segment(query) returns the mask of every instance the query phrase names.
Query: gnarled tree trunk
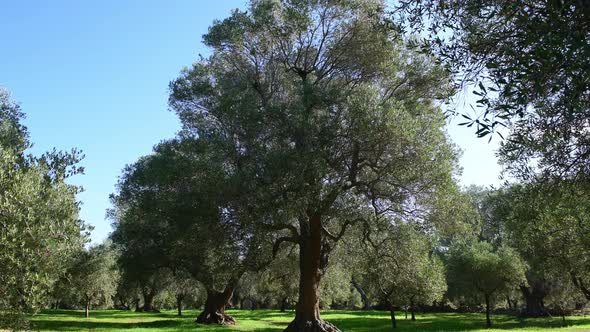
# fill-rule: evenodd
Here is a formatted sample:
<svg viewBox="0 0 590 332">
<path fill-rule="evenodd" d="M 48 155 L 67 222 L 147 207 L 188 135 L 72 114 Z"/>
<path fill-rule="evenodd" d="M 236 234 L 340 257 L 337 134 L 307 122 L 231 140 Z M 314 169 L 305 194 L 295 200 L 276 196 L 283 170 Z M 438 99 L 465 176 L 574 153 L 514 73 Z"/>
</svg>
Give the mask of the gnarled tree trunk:
<svg viewBox="0 0 590 332">
<path fill-rule="evenodd" d="M 159 312 L 159 310 L 155 308 L 154 304 L 154 300 L 156 295 L 156 291 L 152 290 L 146 291 L 148 290 L 144 290 L 142 295 L 143 295 L 144 302 L 143 306 L 137 309 L 136 311 L 141 312 Z"/>
<path fill-rule="evenodd" d="M 542 282 L 535 282 L 529 287 L 521 286 L 520 289 L 522 294 L 525 301 L 526 306 L 521 313 L 521 316 L 530 317 L 539 317 L 548 316 L 544 306 L 543 300 L 547 293 L 545 288 Z"/>
<path fill-rule="evenodd" d="M 370 310 L 371 308 L 370 302 L 366 294 L 362 288 L 358 283 L 354 277 L 353 277 L 351 281 L 351 282 L 353 286 L 357 291 L 360 294 L 363 304 L 362 310 Z"/>
<path fill-rule="evenodd" d="M 197 323 L 206 324 L 235 325 L 236 321 L 230 316 L 225 313 L 226 306 L 232 297 L 234 289 L 234 283 L 230 282 L 223 292 L 219 292 L 215 290 L 207 290 L 207 297 L 203 312 L 197 317 L 196 321 Z"/>
<path fill-rule="evenodd" d="M 298 300 L 296 307 L 296 314 L 295 318 L 284 331 L 293 332 L 339 332 L 340 330 L 333 325 L 321 319 L 320 315 L 319 300 L 319 285 L 325 268 L 327 264 L 327 248 L 323 248 L 321 216 L 317 215 L 312 215 L 307 220 L 300 220 L 300 234 L 299 245 L 300 249 L 299 254 L 300 276 Z"/>
</svg>

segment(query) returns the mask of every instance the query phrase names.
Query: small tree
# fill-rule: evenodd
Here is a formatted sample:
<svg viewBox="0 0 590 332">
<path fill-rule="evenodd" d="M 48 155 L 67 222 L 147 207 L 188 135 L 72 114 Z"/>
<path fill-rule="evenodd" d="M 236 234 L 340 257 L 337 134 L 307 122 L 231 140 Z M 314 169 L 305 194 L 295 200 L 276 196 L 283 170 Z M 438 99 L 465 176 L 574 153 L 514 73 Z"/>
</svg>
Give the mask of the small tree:
<svg viewBox="0 0 590 332">
<path fill-rule="evenodd" d="M 116 267 L 116 259 L 114 253 L 108 246 L 103 244 L 80 252 L 77 257 L 70 273 L 71 286 L 74 291 L 77 298 L 84 306 L 85 310 L 85 317 L 89 317 L 89 313 L 90 307 L 101 304 L 108 305 L 112 303 L 112 298 L 116 291 L 119 276 Z"/>
<path fill-rule="evenodd" d="M 416 304 L 429 304 L 440 299 L 446 290 L 446 285 L 443 264 L 433 251 L 433 246 L 428 236 L 421 232 L 416 225 L 399 223 L 391 226 L 388 230 L 366 237 L 369 248 L 366 261 L 367 276 L 371 283 L 372 292 L 389 304 L 391 313 L 392 327 L 396 327 L 394 306 L 399 305 L 405 306 L 411 310 L 413 320 L 415 320 L 414 310 Z"/>
<path fill-rule="evenodd" d="M 493 298 L 526 282 L 525 274 L 527 267 L 518 254 L 511 248 L 504 246 L 496 248 L 486 242 L 473 241 L 457 243 L 447 252 L 448 268 L 448 277 L 449 285 L 455 294 L 469 296 L 481 302 L 482 298 L 486 308 L 486 326 L 490 328 L 492 324 L 490 316 Z"/>
</svg>

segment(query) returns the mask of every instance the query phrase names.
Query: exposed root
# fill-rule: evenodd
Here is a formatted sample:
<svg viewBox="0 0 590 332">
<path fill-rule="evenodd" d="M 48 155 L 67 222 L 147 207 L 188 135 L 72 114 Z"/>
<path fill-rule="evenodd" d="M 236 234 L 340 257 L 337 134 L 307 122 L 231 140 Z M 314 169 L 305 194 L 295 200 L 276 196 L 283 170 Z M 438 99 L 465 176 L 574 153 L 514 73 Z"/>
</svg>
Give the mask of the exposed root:
<svg viewBox="0 0 590 332">
<path fill-rule="evenodd" d="M 224 313 L 218 312 L 210 312 L 204 311 L 197 317 L 196 322 L 202 324 L 206 324 L 229 325 L 235 325 L 236 323 L 234 318 Z"/>
<path fill-rule="evenodd" d="M 300 321 L 294 320 L 289 325 L 283 332 L 341 332 L 337 327 L 330 323 L 326 321 L 322 320 L 304 321 Z"/>
</svg>

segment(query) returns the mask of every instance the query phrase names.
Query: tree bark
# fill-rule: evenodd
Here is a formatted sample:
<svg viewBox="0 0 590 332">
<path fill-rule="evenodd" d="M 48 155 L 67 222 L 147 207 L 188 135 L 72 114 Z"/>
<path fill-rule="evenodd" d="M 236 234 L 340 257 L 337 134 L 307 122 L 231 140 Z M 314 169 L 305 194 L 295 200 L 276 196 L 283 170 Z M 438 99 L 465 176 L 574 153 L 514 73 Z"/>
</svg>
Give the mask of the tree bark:
<svg viewBox="0 0 590 332">
<path fill-rule="evenodd" d="M 89 316 L 89 308 L 90 304 L 88 300 L 87 300 L 85 304 L 85 318 L 88 318 Z"/>
<path fill-rule="evenodd" d="M 339 332 L 340 330 L 333 325 L 321 319 L 320 315 L 319 300 L 319 285 L 325 268 L 327 264 L 327 254 L 323 247 L 322 238 L 322 223 L 321 216 L 316 214 L 311 216 L 306 220 L 300 219 L 299 259 L 300 275 L 298 301 L 296 307 L 295 318 L 284 331 L 289 332 Z"/>
<path fill-rule="evenodd" d="M 391 303 L 389 306 L 391 322 L 392 323 L 392 327 L 394 330 L 397 326 L 397 324 L 395 314 L 394 306 Z"/>
<path fill-rule="evenodd" d="M 485 294 L 486 310 L 486 327 L 490 328 L 492 325 L 491 319 L 490 316 L 490 296 L 489 294 Z"/>
<path fill-rule="evenodd" d="M 526 307 L 524 309 L 521 313 L 521 316 L 528 317 L 543 317 L 548 315 L 544 307 L 543 300 L 546 295 L 546 291 L 544 285 L 542 285 L 542 282 L 535 282 L 529 287 L 521 286 L 520 289 L 524 299 Z"/>
<path fill-rule="evenodd" d="M 223 292 L 219 292 L 215 290 L 207 290 L 207 297 L 203 312 L 197 317 L 196 322 L 202 324 L 234 325 L 236 324 L 235 319 L 225 313 L 226 306 L 232 297 L 234 289 L 234 283 L 230 282 Z"/>
<path fill-rule="evenodd" d="M 155 308 L 154 304 L 154 300 L 156 295 L 156 293 L 153 289 L 149 291 L 145 291 L 141 293 L 143 293 L 144 303 L 142 307 L 135 311 L 144 312 L 159 312 L 159 310 Z"/>
<path fill-rule="evenodd" d="M 362 310 L 370 310 L 371 308 L 370 302 L 366 294 L 358 282 L 356 281 L 354 277 L 353 277 L 351 282 L 352 282 L 353 287 L 355 288 L 360 295 L 363 303 L 363 307 Z"/>
<path fill-rule="evenodd" d="M 415 308 L 413 299 L 411 300 L 410 301 L 410 305 L 411 317 L 411 321 L 415 321 L 416 320 L 415 315 Z"/>
</svg>

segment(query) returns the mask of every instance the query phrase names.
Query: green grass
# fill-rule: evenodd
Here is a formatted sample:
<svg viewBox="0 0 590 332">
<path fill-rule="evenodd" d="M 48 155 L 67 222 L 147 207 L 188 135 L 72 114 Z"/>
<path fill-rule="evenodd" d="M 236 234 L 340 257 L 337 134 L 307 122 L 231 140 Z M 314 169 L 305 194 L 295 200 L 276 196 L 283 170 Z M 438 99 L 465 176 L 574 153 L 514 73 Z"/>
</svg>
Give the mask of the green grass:
<svg viewBox="0 0 590 332">
<path fill-rule="evenodd" d="M 193 323 L 197 311 L 186 311 L 182 318 L 177 317 L 174 311 L 166 311 L 159 314 L 139 313 L 125 311 L 105 310 L 91 311 L 91 318 L 85 319 L 82 311 L 58 310 L 47 310 L 33 317 L 33 331 L 105 331 L 160 332 L 199 331 L 203 332 L 222 331 L 230 332 L 237 331 L 282 331 L 293 317 L 293 312 L 282 313 L 270 310 L 232 310 L 228 312 L 237 319 L 238 325 L 231 327 L 209 326 Z M 562 327 L 561 318 L 527 319 L 519 319 L 511 316 L 499 315 L 494 316 L 494 329 L 484 329 L 484 316 L 479 314 L 434 314 L 418 315 L 416 322 L 403 319 L 402 313 L 398 313 L 398 332 L 411 331 L 505 331 L 509 330 L 530 331 L 554 331 L 558 332 L 573 331 L 577 332 L 590 331 L 590 317 L 571 317 L 567 319 L 568 327 Z M 392 331 L 388 313 L 375 311 L 366 312 L 360 311 L 324 311 L 321 315 L 344 331 L 372 332 Z"/>
</svg>

